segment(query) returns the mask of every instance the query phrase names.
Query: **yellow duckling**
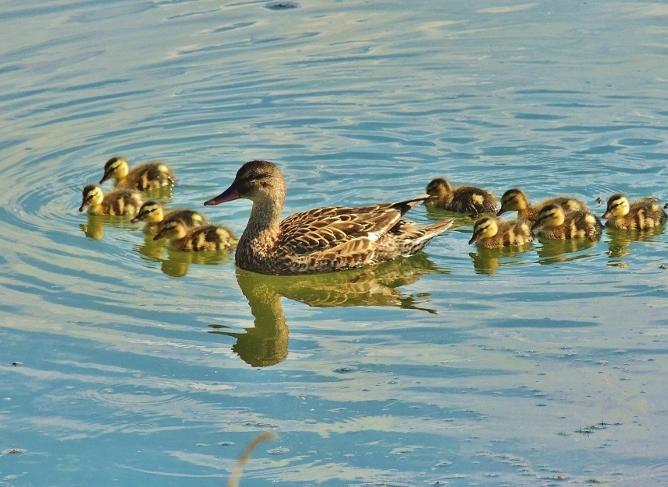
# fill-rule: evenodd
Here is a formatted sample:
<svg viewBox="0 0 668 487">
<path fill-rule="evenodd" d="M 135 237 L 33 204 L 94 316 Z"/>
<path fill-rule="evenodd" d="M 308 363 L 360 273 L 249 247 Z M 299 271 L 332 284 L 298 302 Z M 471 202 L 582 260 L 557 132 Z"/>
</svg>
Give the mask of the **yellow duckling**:
<svg viewBox="0 0 668 487">
<path fill-rule="evenodd" d="M 134 190 L 124 189 L 111 191 L 105 195 L 99 185 L 91 184 L 84 187 L 82 193 L 82 203 L 79 209 L 79 213 L 87 210 L 90 215 L 135 216 L 142 205 L 141 194 Z"/>
<path fill-rule="evenodd" d="M 459 212 L 473 214 L 477 214 L 485 212 L 496 212 L 498 205 L 498 200 L 493 194 L 485 190 L 475 187 L 464 186 L 455 188 L 446 180 L 442 178 L 435 178 L 426 186 L 426 193 L 435 198 L 426 203 L 436 207 L 455 212 Z"/>
<path fill-rule="evenodd" d="M 522 221 L 502 221 L 490 216 L 483 216 L 475 222 L 471 239 L 469 240 L 469 244 L 476 243 L 477 246 L 485 248 L 496 248 L 516 246 L 520 246 L 530 242 L 533 240 L 528 224 Z"/>
<path fill-rule="evenodd" d="M 543 207 L 537 216 L 531 228 L 532 232 L 538 230 L 542 237 L 548 239 L 558 239 L 562 240 L 566 239 L 587 238 L 591 240 L 595 240 L 600 236 L 602 225 L 595 215 L 586 211 L 573 211 L 566 213 L 560 205 L 556 204 L 550 204 Z"/>
<path fill-rule="evenodd" d="M 526 193 L 519 188 L 513 188 L 504 193 L 501 200 L 501 207 L 497 214 L 497 216 L 509 211 L 517 211 L 519 219 L 527 220 L 533 222 L 543 207 L 550 204 L 559 204 L 566 212 L 575 211 L 588 211 L 587 205 L 582 201 L 576 198 L 568 197 L 556 197 L 548 199 L 533 205 L 530 202 Z"/>
<path fill-rule="evenodd" d="M 661 226 L 666 221 L 667 215 L 657 199 L 653 198 L 644 198 L 630 203 L 626 196 L 622 194 L 615 194 L 607 201 L 607 210 L 603 216 L 607 221 L 605 226 L 621 230 L 643 230 L 650 229 Z"/>
<path fill-rule="evenodd" d="M 172 169 L 164 163 L 160 162 L 153 162 L 142 164 L 130 169 L 127 161 L 123 158 L 119 156 L 114 156 L 105 163 L 103 176 L 98 183 L 100 184 L 113 177 L 115 181 L 115 187 L 119 189 L 124 188 L 135 189 L 141 191 L 146 191 L 173 186 L 176 180 Z"/>
<path fill-rule="evenodd" d="M 181 220 L 176 219 L 165 222 L 158 233 L 154 236 L 153 240 L 169 239 L 169 249 L 183 251 L 214 251 L 231 249 L 236 243 L 236 239 L 233 234 L 226 229 L 222 227 L 211 225 L 202 226 L 189 231 L 187 227 Z"/>
<path fill-rule="evenodd" d="M 142 220 L 147 222 L 144 228 L 145 233 L 151 235 L 156 235 L 167 221 L 178 220 L 185 225 L 187 230 L 202 226 L 208 223 L 207 219 L 201 214 L 193 210 L 183 209 L 172 209 L 165 213 L 162 204 L 152 200 L 144 203 L 141 207 L 137 215 L 131 220 L 134 224 Z"/>
</svg>

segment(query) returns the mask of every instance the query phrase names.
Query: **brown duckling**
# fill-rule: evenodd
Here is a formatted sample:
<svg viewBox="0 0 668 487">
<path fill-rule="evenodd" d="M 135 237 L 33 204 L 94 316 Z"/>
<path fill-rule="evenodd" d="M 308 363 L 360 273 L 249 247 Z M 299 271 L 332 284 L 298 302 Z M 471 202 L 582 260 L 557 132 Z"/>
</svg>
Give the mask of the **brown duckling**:
<svg viewBox="0 0 668 487">
<path fill-rule="evenodd" d="M 165 222 L 158 233 L 154 236 L 153 240 L 169 239 L 169 249 L 183 251 L 214 251 L 231 249 L 235 245 L 237 240 L 232 233 L 225 228 L 213 225 L 208 225 L 189 230 L 181 220 L 176 219 Z"/>
<path fill-rule="evenodd" d="M 607 220 L 606 226 L 621 230 L 646 230 L 661 226 L 666 221 L 667 215 L 657 199 L 653 198 L 644 198 L 630 203 L 625 194 L 615 194 L 608 199 L 606 212 L 602 217 Z"/>
<path fill-rule="evenodd" d="M 602 225 L 595 215 L 586 211 L 573 211 L 566 213 L 560 205 L 556 204 L 550 204 L 543 207 L 537 216 L 531 228 L 532 232 L 538 231 L 541 237 L 548 239 L 566 239 L 587 238 L 591 240 L 596 240 L 601 234 Z"/>
<path fill-rule="evenodd" d="M 544 200 L 535 204 L 531 204 L 526 193 L 519 188 L 513 188 L 504 193 L 501 200 L 501 207 L 497 214 L 497 216 L 509 211 L 517 211 L 519 219 L 527 220 L 533 222 L 542 208 L 550 204 L 559 204 L 566 212 L 575 211 L 588 211 L 587 205 L 582 201 L 576 198 L 568 197 L 556 197 Z"/>
<path fill-rule="evenodd" d="M 475 243 L 477 246 L 485 248 L 496 248 L 518 246 L 531 242 L 533 239 L 528 223 L 521 221 L 505 221 L 489 216 L 483 216 L 476 221 L 473 228 L 473 235 L 469 241 L 469 245 Z"/>
<path fill-rule="evenodd" d="M 123 157 L 116 156 L 109 159 L 105 164 L 103 177 L 100 179 L 99 184 L 113 177 L 115 181 L 115 186 L 118 190 L 122 188 L 135 189 L 141 191 L 146 191 L 173 186 L 176 180 L 172 169 L 164 163 L 160 162 L 151 162 L 139 165 L 130 169 L 128 163 Z"/>
<path fill-rule="evenodd" d="M 156 235 L 164 224 L 169 221 L 178 220 L 182 222 L 188 230 L 208 224 L 206 217 L 196 211 L 187 209 L 171 209 L 166 212 L 161 204 L 152 200 L 144 203 L 140 209 L 136 217 L 131 220 L 134 224 L 142 220 L 147 222 L 144 228 L 144 232 L 149 235 Z"/>
<path fill-rule="evenodd" d="M 434 197 L 428 204 L 440 208 L 451 211 L 472 214 L 476 215 L 485 212 L 495 212 L 499 206 L 497 198 L 491 193 L 485 190 L 475 187 L 464 186 L 455 188 L 451 183 L 442 178 L 435 178 L 426 186 L 426 193 Z"/>
<path fill-rule="evenodd" d="M 90 215 L 135 216 L 142 205 L 141 194 L 135 190 L 125 189 L 115 190 L 105 195 L 99 185 L 91 184 L 84 187 L 82 193 L 82 203 L 79 209 L 79 213 L 87 210 Z"/>
</svg>

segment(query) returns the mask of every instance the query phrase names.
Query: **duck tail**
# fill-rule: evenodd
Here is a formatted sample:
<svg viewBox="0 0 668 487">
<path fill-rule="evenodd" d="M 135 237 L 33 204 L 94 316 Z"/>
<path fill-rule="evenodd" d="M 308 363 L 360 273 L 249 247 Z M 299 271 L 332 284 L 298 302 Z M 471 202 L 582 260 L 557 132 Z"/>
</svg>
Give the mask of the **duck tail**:
<svg viewBox="0 0 668 487">
<path fill-rule="evenodd" d="M 402 256 L 407 257 L 423 249 L 433 238 L 442 233 L 452 226 L 454 219 L 446 219 L 433 224 L 422 226 L 415 225 L 414 223 L 403 220 L 391 229 L 379 250 L 379 254 L 386 259 Z"/>
<path fill-rule="evenodd" d="M 392 206 L 400 212 L 402 216 L 406 213 L 411 209 L 420 204 L 435 198 L 435 197 L 429 195 L 426 195 L 419 197 L 399 202 L 392 204 Z"/>
</svg>

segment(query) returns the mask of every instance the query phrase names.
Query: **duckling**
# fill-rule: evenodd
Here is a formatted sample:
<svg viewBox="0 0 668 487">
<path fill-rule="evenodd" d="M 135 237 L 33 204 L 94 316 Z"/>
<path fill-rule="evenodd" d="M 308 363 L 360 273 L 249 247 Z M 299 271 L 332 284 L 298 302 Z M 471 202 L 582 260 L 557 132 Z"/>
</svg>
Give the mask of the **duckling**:
<svg viewBox="0 0 668 487">
<path fill-rule="evenodd" d="M 237 240 L 232 233 L 222 227 L 212 225 L 208 225 L 189 230 L 181 220 L 175 219 L 164 223 L 158 233 L 154 236 L 153 240 L 169 239 L 169 249 L 184 251 L 208 251 L 227 250 L 233 247 Z"/>
<path fill-rule="evenodd" d="M 428 204 L 451 211 L 464 213 L 477 214 L 485 212 L 495 212 L 498 207 L 498 200 L 493 194 L 485 190 L 475 187 L 464 186 L 455 188 L 446 180 L 442 178 L 435 178 L 426 186 L 426 193 L 434 197 Z"/>
<path fill-rule="evenodd" d="M 105 163 L 103 176 L 98 183 L 101 184 L 112 177 L 115 179 L 115 187 L 119 189 L 124 188 L 134 189 L 142 191 L 148 191 L 165 187 L 170 187 L 174 185 L 176 180 L 172 169 L 164 163 L 160 162 L 152 162 L 143 164 L 136 166 L 130 170 L 128 163 L 123 157 L 117 156 L 111 158 Z"/>
<path fill-rule="evenodd" d="M 621 230 L 645 230 L 661 226 L 666 221 L 667 215 L 657 199 L 653 198 L 644 198 L 630 203 L 625 194 L 615 194 L 608 199 L 606 211 L 602 217 L 607 220 L 606 226 Z"/>
<path fill-rule="evenodd" d="M 141 194 L 134 190 L 127 189 L 115 190 L 105 195 L 99 185 L 91 184 L 84 187 L 82 193 L 82 203 L 79 209 L 79 213 L 87 210 L 89 214 L 94 215 L 131 216 L 136 215 L 142 204 Z"/>
<path fill-rule="evenodd" d="M 485 248 L 496 248 L 525 245 L 533 240 L 528 223 L 521 221 L 502 221 L 490 216 L 483 216 L 475 222 L 471 239 L 469 240 L 469 244 L 476 243 L 477 246 Z"/>
<path fill-rule="evenodd" d="M 595 215 L 586 211 L 573 211 L 566 213 L 560 205 L 556 204 L 550 204 L 543 207 L 537 216 L 531 228 L 532 232 L 538 230 L 541 236 L 547 239 L 572 239 L 585 237 L 591 240 L 595 240 L 600 236 L 602 225 Z"/>
<path fill-rule="evenodd" d="M 144 232 L 149 235 L 156 235 L 167 221 L 178 220 L 185 225 L 187 230 L 202 226 L 208 223 L 207 219 L 201 214 L 193 210 L 183 209 L 173 209 L 165 213 L 162 204 L 152 200 L 144 203 L 140 209 L 136 217 L 131 220 L 133 224 L 143 220 L 147 222 L 144 228 Z"/>
<path fill-rule="evenodd" d="M 504 193 L 501 200 L 501 207 L 497 214 L 499 216 L 508 211 L 513 211 L 517 210 L 519 219 L 527 220 L 533 222 L 542 208 L 550 204 L 558 204 L 566 211 L 588 211 L 587 205 L 582 201 L 576 198 L 568 197 L 556 197 L 548 199 L 533 205 L 529 201 L 528 197 L 525 192 L 517 188 L 513 188 Z"/>
</svg>

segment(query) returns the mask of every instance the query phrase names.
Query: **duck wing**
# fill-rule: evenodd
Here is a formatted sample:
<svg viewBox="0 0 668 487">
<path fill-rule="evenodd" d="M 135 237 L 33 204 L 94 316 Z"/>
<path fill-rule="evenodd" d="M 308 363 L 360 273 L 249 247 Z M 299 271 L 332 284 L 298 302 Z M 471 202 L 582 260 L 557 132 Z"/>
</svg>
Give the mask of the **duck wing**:
<svg viewBox="0 0 668 487">
<path fill-rule="evenodd" d="M 319 208 L 294 214 L 281 222 L 280 231 L 279 247 L 291 253 L 302 255 L 332 250 L 342 254 L 353 253 L 358 255 L 374 250 L 377 241 L 397 224 L 405 213 L 415 206 L 429 199 L 429 195 L 401 202 L 354 208 L 339 207 Z"/>
</svg>

